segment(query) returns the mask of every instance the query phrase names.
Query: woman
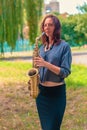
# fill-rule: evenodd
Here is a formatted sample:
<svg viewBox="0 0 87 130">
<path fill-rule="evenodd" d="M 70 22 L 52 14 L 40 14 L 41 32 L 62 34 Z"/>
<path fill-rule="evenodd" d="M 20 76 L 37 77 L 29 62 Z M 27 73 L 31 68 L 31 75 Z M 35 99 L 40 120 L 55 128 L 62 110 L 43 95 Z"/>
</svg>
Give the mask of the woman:
<svg viewBox="0 0 87 130">
<path fill-rule="evenodd" d="M 61 40 L 60 36 L 61 30 L 61 25 L 59 19 L 55 16 L 51 14 L 47 15 L 46 15 L 42 22 L 41 27 L 42 32 L 46 32 L 45 33 L 42 37 L 42 45 L 40 48 L 40 55 L 39 57 L 35 57 L 34 61 L 35 63 L 39 68 L 40 82 L 39 86 L 40 92 L 37 98 L 36 99 L 36 103 L 39 116 L 41 124 L 42 130 L 60 130 L 60 128 L 63 118 L 66 105 L 66 84 L 64 80 L 71 72 L 70 67 L 71 69 L 71 63 L 72 59 L 71 52 L 69 44 L 62 40 Z"/>
</svg>

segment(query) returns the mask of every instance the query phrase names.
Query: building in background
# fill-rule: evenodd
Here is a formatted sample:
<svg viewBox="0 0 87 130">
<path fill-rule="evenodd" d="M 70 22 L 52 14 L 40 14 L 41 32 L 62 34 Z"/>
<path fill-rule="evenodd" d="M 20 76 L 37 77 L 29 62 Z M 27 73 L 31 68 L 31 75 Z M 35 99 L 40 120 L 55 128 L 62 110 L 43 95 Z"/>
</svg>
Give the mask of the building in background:
<svg viewBox="0 0 87 130">
<path fill-rule="evenodd" d="M 60 13 L 59 8 L 59 2 L 56 0 L 52 0 L 48 3 L 45 3 L 44 8 L 44 12 L 45 14 L 49 13 L 54 12 Z"/>
</svg>

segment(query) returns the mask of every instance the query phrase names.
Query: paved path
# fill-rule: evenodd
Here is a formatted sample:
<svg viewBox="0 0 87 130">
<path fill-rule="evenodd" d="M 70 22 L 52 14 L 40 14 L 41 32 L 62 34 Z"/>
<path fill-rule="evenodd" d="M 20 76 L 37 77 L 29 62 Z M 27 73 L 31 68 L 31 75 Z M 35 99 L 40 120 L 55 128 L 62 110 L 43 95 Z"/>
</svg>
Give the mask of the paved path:
<svg viewBox="0 0 87 130">
<path fill-rule="evenodd" d="M 72 55 L 72 63 L 74 64 L 78 64 L 87 65 L 87 52 L 73 52 Z M 20 56 L 20 55 L 15 57 L 11 57 L 0 59 L 0 60 L 4 60 L 9 61 L 7 60 L 12 61 L 23 61 L 32 62 L 32 56 L 31 55 L 27 55 L 23 56 L 24 55 Z"/>
<path fill-rule="evenodd" d="M 72 56 L 72 63 L 74 64 L 78 64 L 87 65 L 87 52 L 81 52 L 77 53 L 73 53 Z"/>
</svg>

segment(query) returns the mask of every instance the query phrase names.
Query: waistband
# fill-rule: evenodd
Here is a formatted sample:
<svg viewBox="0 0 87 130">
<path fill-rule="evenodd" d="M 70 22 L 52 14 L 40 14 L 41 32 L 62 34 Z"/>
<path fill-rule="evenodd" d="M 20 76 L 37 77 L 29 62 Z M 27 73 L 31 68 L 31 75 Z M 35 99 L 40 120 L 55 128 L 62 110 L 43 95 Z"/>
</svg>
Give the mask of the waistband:
<svg viewBox="0 0 87 130">
<path fill-rule="evenodd" d="M 39 85 L 40 94 L 47 97 L 59 97 L 67 95 L 66 94 L 66 84 L 64 84 L 57 86 L 49 87 L 51 86 L 44 86 L 40 84 Z"/>
<path fill-rule="evenodd" d="M 64 82 L 53 82 L 47 81 L 43 83 L 41 82 L 39 83 L 43 86 L 47 86 L 45 87 L 51 86 L 49 87 L 59 86 L 64 84 Z"/>
</svg>

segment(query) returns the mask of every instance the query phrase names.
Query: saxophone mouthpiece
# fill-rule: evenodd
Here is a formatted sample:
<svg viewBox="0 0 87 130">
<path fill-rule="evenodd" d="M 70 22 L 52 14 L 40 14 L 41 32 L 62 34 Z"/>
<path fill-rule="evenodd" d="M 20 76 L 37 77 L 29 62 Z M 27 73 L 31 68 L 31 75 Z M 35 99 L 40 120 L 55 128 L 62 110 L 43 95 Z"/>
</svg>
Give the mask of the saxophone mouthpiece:
<svg viewBox="0 0 87 130">
<path fill-rule="evenodd" d="M 36 40 L 40 40 L 40 39 L 45 33 L 46 32 L 42 32 L 42 34 L 38 37 L 36 37 Z"/>
<path fill-rule="evenodd" d="M 42 32 L 42 37 L 45 33 L 46 32 Z"/>
<path fill-rule="evenodd" d="M 45 33 L 46 32 L 42 32 L 42 33 L 39 38 L 41 38 Z"/>
</svg>

